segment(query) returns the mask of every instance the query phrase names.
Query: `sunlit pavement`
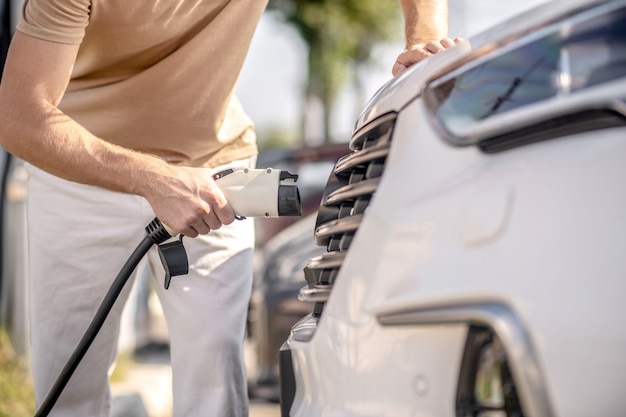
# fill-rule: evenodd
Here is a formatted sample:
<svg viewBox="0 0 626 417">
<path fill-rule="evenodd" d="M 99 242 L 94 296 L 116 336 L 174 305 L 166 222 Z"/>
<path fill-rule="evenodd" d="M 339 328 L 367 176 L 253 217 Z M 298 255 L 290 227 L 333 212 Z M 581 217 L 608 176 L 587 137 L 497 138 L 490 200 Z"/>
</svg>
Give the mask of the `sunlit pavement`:
<svg viewBox="0 0 626 417">
<path fill-rule="evenodd" d="M 123 361 L 121 373 L 123 379 L 117 378 L 112 384 L 113 401 L 112 406 L 112 417 L 171 417 L 172 401 L 171 382 L 171 368 L 169 362 L 169 350 L 167 344 L 158 341 L 167 340 L 168 330 L 158 302 L 154 294 L 150 297 L 149 310 L 151 320 L 150 339 L 155 341 L 131 355 L 131 360 Z M 267 402 L 254 398 L 250 403 L 250 410 L 249 417 L 280 417 L 280 405 Z M 245 356 L 248 375 L 254 375 L 255 351 L 251 343 L 245 342 Z"/>
<path fill-rule="evenodd" d="M 113 403 L 112 408 L 112 417 L 171 417 L 171 370 L 165 355 L 154 352 L 154 355 L 147 355 L 140 361 L 134 360 L 129 363 L 123 373 L 124 377 L 123 381 L 119 381 L 112 384 Z M 249 417 L 280 417 L 280 405 L 254 399 L 250 403 L 250 412 Z M 249 372 L 253 372 L 252 363 L 252 349 L 246 348 L 246 354 Z"/>
<path fill-rule="evenodd" d="M 280 410 L 279 405 L 275 404 L 271 404 L 266 402 L 256 401 L 256 400 L 251 402 L 250 408 L 250 412 L 249 417 L 280 417 Z"/>
</svg>

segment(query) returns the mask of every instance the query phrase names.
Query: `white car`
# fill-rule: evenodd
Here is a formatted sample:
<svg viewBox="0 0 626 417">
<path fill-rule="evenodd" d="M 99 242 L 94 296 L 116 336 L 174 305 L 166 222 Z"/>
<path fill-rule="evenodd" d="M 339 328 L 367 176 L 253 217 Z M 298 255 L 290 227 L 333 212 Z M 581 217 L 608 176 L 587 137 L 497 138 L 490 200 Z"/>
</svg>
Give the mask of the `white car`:
<svg viewBox="0 0 626 417">
<path fill-rule="evenodd" d="M 515 417 L 623 417 L 626 413 L 626 75 L 626 1 L 554 1 L 512 19 L 456 47 L 424 61 L 384 86 L 371 100 L 358 119 L 350 145 L 353 151 L 338 161 L 328 183 L 314 232 L 317 244 L 328 247 L 326 253 L 309 261 L 299 299 L 314 303 L 313 312 L 297 323 L 281 349 L 281 416 L 304 417 Z"/>
</svg>

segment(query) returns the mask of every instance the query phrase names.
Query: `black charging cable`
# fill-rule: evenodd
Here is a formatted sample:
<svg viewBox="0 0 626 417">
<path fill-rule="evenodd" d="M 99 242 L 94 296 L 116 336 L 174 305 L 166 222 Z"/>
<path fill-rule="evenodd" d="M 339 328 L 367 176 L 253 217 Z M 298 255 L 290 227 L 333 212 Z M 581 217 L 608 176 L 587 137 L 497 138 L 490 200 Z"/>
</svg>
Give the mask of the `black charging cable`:
<svg viewBox="0 0 626 417">
<path fill-rule="evenodd" d="M 159 220 L 155 218 L 145 228 L 147 234 L 132 253 L 120 271 L 106 294 L 89 326 L 43 402 L 35 414 L 35 417 L 43 417 L 49 414 L 72 375 L 100 330 L 111 309 L 126 283 L 141 260 L 154 244 L 161 244 L 172 237 Z"/>
</svg>

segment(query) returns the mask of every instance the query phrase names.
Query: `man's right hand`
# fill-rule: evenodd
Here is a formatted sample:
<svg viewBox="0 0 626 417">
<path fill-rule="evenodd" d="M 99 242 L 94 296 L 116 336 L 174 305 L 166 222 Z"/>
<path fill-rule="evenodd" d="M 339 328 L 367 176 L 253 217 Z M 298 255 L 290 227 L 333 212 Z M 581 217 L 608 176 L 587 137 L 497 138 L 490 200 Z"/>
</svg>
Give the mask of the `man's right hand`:
<svg viewBox="0 0 626 417">
<path fill-rule="evenodd" d="M 168 175 L 157 174 L 146 185 L 145 190 L 139 192 L 148 200 L 161 222 L 178 232 L 186 236 L 193 237 L 218 229 L 223 225 L 231 224 L 235 219 L 235 212 L 212 177 L 213 171 L 208 168 L 198 168 L 178 166 L 171 166 L 166 171 Z"/>
</svg>

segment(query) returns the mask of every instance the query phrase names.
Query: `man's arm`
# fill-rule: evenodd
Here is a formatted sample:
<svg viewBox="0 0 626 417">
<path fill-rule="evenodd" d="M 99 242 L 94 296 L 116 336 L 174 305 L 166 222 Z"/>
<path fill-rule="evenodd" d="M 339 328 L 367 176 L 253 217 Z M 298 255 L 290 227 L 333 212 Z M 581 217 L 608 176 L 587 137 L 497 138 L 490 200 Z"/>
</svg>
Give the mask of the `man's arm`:
<svg viewBox="0 0 626 417">
<path fill-rule="evenodd" d="M 145 197 L 152 206 L 160 220 L 175 230 L 191 237 L 208 232 L 234 220 L 234 211 L 211 177 L 210 169 L 175 167 L 156 157 L 119 147 L 96 137 L 57 108 L 68 84 L 78 50 L 78 46 L 45 41 L 18 32 L 13 37 L 0 88 L 0 143 L 9 152 L 55 175 L 73 181 L 103 187 L 111 190 L 135 194 Z"/>
<path fill-rule="evenodd" d="M 448 31 L 448 4 L 447 0 L 400 0 L 405 22 L 405 28 L 406 50 L 415 45 L 425 44 L 445 38 Z"/>
<path fill-rule="evenodd" d="M 410 66 L 433 54 L 444 50 L 462 41 L 459 37 L 453 40 L 447 37 L 448 27 L 448 0 L 400 0 L 405 23 L 405 49 L 398 57 L 392 69 L 393 76 L 397 75 Z"/>
</svg>

